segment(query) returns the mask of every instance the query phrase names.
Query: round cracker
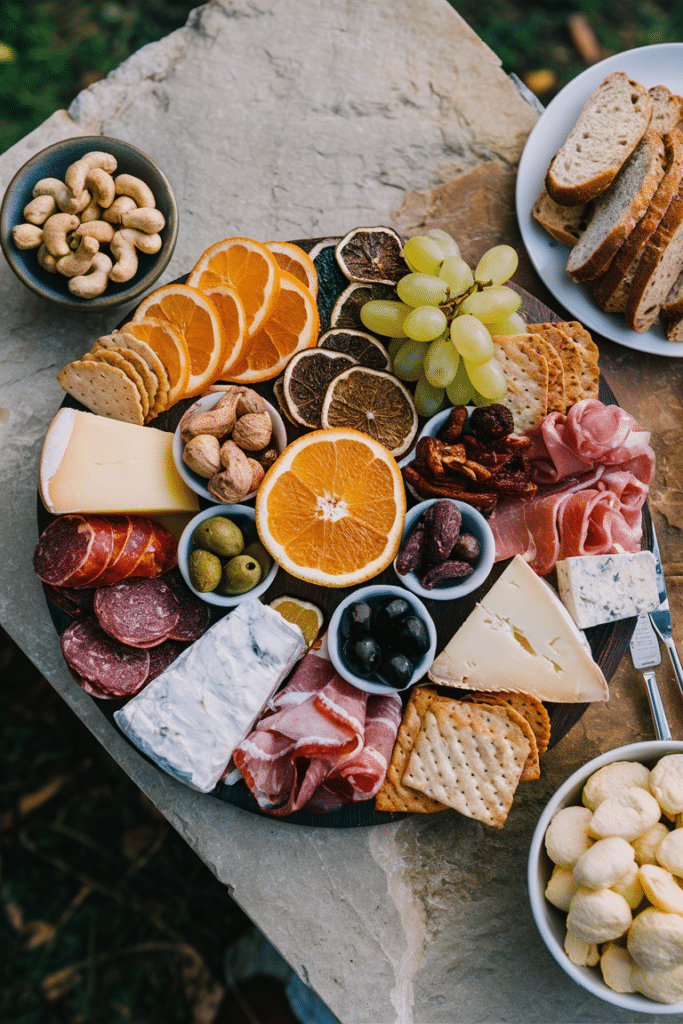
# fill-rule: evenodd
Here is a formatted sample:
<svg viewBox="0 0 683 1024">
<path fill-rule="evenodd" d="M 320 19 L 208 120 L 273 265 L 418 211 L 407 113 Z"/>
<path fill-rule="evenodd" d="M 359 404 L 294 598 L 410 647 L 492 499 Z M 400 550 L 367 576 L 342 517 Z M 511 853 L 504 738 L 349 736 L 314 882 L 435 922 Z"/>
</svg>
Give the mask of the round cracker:
<svg viewBox="0 0 683 1024">
<path fill-rule="evenodd" d="M 146 417 L 149 411 L 149 396 L 143 380 L 133 365 L 117 350 L 102 349 L 96 352 L 88 352 L 83 356 L 83 360 L 91 360 L 107 363 L 120 369 L 129 376 L 139 391 L 143 412 L 143 416 Z"/>
<path fill-rule="evenodd" d="M 129 349 L 135 352 L 146 361 L 158 380 L 158 388 L 155 401 L 149 413 L 149 420 L 168 408 L 170 387 L 169 377 L 165 365 L 155 351 L 145 342 L 124 331 L 117 331 L 109 335 L 102 336 L 92 345 L 92 352 L 97 351 L 101 348 L 118 349 Z"/>
<path fill-rule="evenodd" d="M 108 363 L 91 360 L 78 360 L 67 365 L 58 375 L 59 382 L 63 389 L 93 413 L 111 418 L 141 425 L 145 424 L 140 391 L 131 378 L 121 369 Z"/>
</svg>

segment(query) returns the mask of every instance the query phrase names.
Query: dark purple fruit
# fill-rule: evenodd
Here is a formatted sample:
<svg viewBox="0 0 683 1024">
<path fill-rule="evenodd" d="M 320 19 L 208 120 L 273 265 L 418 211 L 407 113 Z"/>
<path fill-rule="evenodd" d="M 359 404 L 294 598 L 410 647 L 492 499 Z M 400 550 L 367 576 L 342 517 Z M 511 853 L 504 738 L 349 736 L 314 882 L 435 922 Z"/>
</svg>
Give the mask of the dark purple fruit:
<svg viewBox="0 0 683 1024">
<path fill-rule="evenodd" d="M 346 609 L 342 617 L 341 628 L 342 635 L 345 637 L 357 637 L 369 635 L 371 631 L 372 611 L 369 605 L 363 601 L 357 601 L 350 604 Z"/>
<path fill-rule="evenodd" d="M 384 657 L 379 674 L 380 679 L 388 685 L 397 689 L 401 689 L 409 684 L 414 672 L 414 665 L 406 655 L 398 651 L 391 651 Z"/>
<path fill-rule="evenodd" d="M 392 642 L 393 637 L 399 622 L 412 613 L 412 606 L 404 598 L 395 597 L 379 605 L 375 610 L 372 623 L 372 633 L 380 643 Z"/>
<path fill-rule="evenodd" d="M 362 678 L 370 678 L 377 670 L 382 662 L 382 652 L 377 642 L 371 636 L 356 638 L 348 638 L 344 644 L 342 651 L 342 658 L 345 664 L 350 671 Z"/>
<path fill-rule="evenodd" d="M 397 649 L 411 659 L 419 659 L 429 650 L 430 644 L 429 632 L 423 620 L 415 615 L 408 615 L 399 622 L 393 644 Z"/>
</svg>

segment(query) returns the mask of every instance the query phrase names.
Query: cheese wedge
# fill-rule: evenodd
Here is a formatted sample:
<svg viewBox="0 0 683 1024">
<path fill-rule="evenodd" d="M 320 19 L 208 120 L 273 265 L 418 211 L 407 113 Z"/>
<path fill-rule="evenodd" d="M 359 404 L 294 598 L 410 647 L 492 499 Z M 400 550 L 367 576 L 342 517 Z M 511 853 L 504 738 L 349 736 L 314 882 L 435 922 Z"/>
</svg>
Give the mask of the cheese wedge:
<svg viewBox="0 0 683 1024">
<path fill-rule="evenodd" d="M 480 689 L 492 692 L 506 690 L 527 693 L 543 701 L 574 703 L 608 699 L 608 687 L 603 673 L 593 660 L 586 640 L 553 590 L 528 565 L 521 556 L 516 556 L 498 580 L 474 609 L 430 668 L 428 677 L 436 684 L 466 689 Z"/>
<path fill-rule="evenodd" d="M 199 508 L 198 496 L 184 482 L 175 465 L 172 450 L 173 433 L 152 427 L 136 425 L 69 408 L 62 407 L 49 427 L 43 446 L 39 470 L 39 492 L 46 509 L 53 514 L 72 512 L 116 513 L 124 512 L 139 513 L 196 512 Z"/>
</svg>

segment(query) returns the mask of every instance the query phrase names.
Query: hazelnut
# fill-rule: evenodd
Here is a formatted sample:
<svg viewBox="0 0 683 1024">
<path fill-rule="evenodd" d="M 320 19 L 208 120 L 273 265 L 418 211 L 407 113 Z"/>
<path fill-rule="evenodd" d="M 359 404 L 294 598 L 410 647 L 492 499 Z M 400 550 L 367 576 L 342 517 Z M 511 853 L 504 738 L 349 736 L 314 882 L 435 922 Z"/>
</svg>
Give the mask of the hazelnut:
<svg viewBox="0 0 683 1024">
<path fill-rule="evenodd" d="M 252 413 L 265 413 L 267 409 L 265 401 L 257 392 L 252 389 L 245 389 L 238 400 L 236 408 L 236 414 L 238 418 L 244 415 Z"/>
<path fill-rule="evenodd" d="M 232 432 L 232 438 L 239 447 L 249 451 L 257 451 L 268 445 L 272 435 L 272 423 L 268 412 L 248 413 L 240 417 L 237 421 Z"/>
<path fill-rule="evenodd" d="M 220 442 L 214 435 L 200 434 L 190 440 L 185 446 L 183 453 L 183 460 L 189 468 L 203 478 L 209 479 L 221 469 L 220 448 Z"/>
</svg>

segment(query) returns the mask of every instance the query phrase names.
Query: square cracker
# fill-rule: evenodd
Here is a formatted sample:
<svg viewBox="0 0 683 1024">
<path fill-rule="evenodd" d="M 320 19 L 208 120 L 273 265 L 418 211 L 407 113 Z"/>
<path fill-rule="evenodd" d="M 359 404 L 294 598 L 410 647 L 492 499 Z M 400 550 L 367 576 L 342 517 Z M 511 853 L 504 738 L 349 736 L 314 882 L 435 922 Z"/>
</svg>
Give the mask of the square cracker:
<svg viewBox="0 0 683 1024">
<path fill-rule="evenodd" d="M 583 398 L 597 399 L 599 395 L 599 368 L 598 364 L 599 350 L 597 345 L 593 340 L 589 332 L 577 321 L 562 322 L 562 328 L 578 345 L 582 361 L 581 383 L 583 390 Z"/>
<path fill-rule="evenodd" d="M 528 328 L 531 333 L 540 333 L 553 347 L 557 353 L 563 365 L 566 409 L 584 397 L 581 379 L 583 364 L 579 347 L 576 341 L 565 331 L 562 323 L 528 324 Z"/>
<path fill-rule="evenodd" d="M 435 703 L 424 713 L 423 724 L 407 762 L 403 783 L 457 810 L 464 815 L 498 828 L 504 826 L 529 750 L 529 743 L 520 726 L 509 717 L 506 708 L 454 701 Z"/>
<path fill-rule="evenodd" d="M 143 409 L 139 389 L 130 377 L 118 367 L 92 360 L 78 360 L 67 365 L 58 375 L 59 382 L 64 390 L 95 414 L 140 425 L 144 424 Z"/>
<path fill-rule="evenodd" d="M 402 779 L 406 764 L 414 743 L 420 731 L 422 720 L 421 715 L 432 703 L 441 699 L 434 691 L 417 687 L 412 690 L 401 721 L 390 761 L 384 781 L 375 798 L 375 808 L 382 811 L 424 813 L 431 813 L 446 809 L 446 805 L 404 785 Z"/>
<path fill-rule="evenodd" d="M 494 336 L 494 345 L 495 355 L 505 374 L 508 389 L 504 401 L 512 413 L 515 426 L 515 433 L 520 434 L 541 424 L 548 411 L 548 361 L 528 343 L 528 335 Z"/>
<path fill-rule="evenodd" d="M 564 376 L 564 369 L 561 359 L 552 344 L 541 333 L 530 333 L 527 337 L 527 343 L 546 359 L 548 364 L 548 404 L 547 409 L 548 413 L 555 411 L 566 412 L 567 406 L 565 397 Z"/>
<path fill-rule="evenodd" d="M 485 706 L 504 707 L 509 718 L 521 728 L 529 743 L 529 752 L 520 777 L 520 781 L 531 781 L 540 777 L 540 768 L 539 751 L 534 731 L 526 717 L 496 695 L 491 695 L 475 693 L 467 696 L 463 701 L 476 703 Z"/>
<path fill-rule="evenodd" d="M 473 691 L 467 699 L 481 699 L 485 701 L 491 701 L 494 697 L 496 702 L 503 702 L 525 717 L 534 732 L 540 758 L 547 750 L 549 745 L 551 732 L 550 719 L 547 709 L 539 699 L 529 694 L 510 691 L 497 691 L 493 693 L 482 691 Z"/>
</svg>

